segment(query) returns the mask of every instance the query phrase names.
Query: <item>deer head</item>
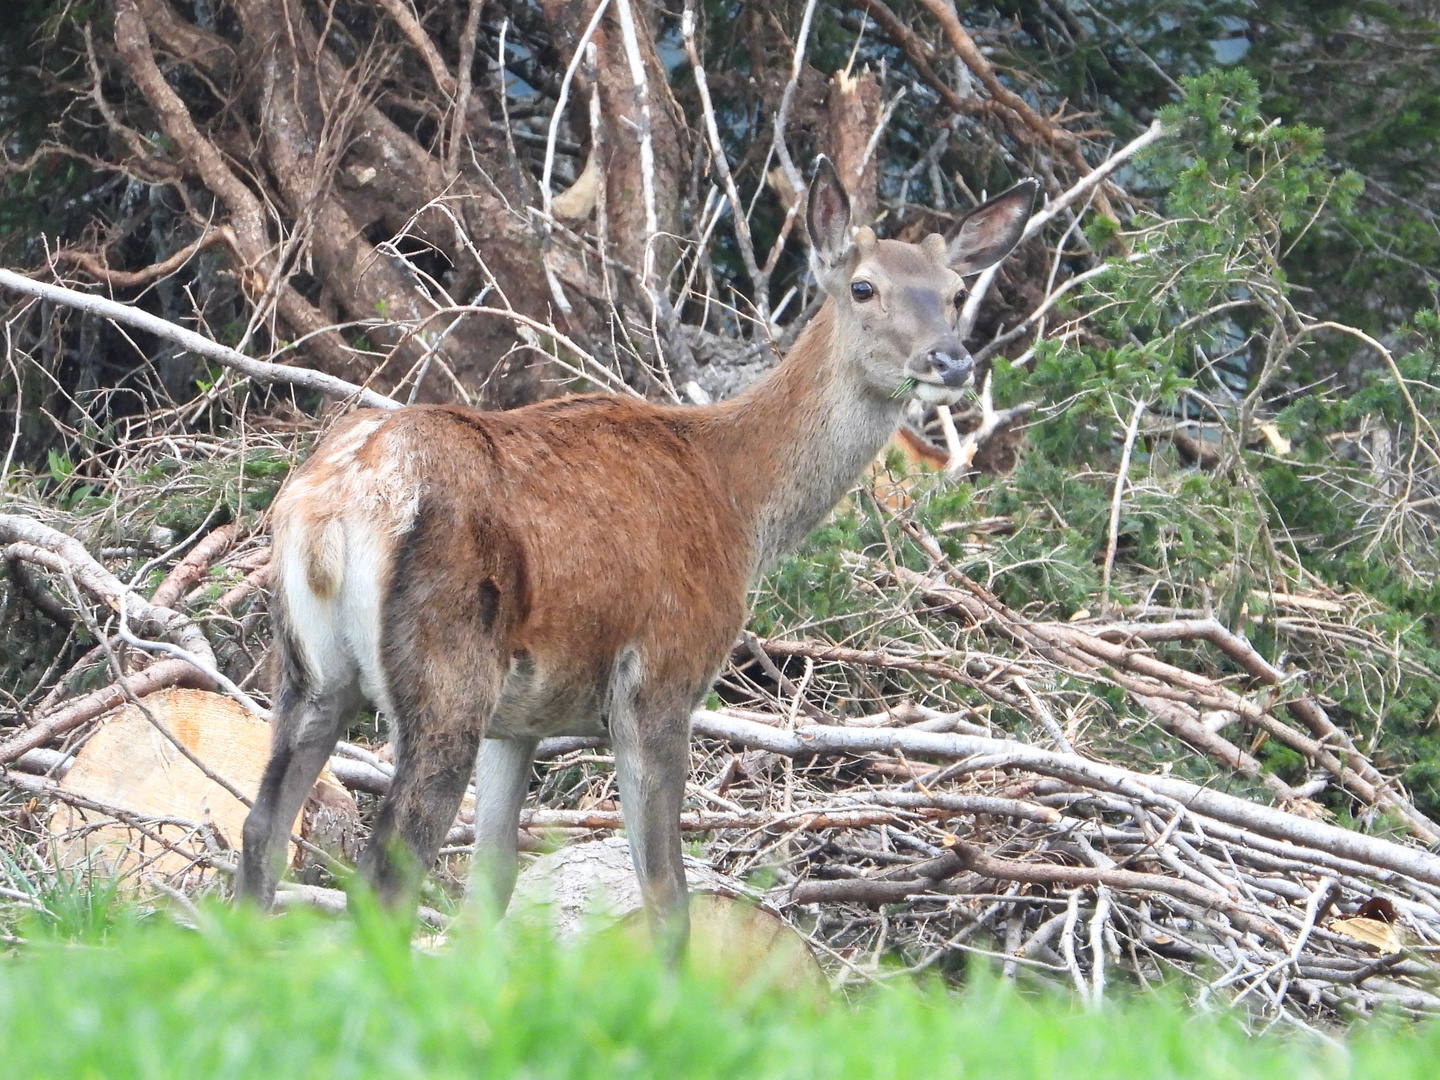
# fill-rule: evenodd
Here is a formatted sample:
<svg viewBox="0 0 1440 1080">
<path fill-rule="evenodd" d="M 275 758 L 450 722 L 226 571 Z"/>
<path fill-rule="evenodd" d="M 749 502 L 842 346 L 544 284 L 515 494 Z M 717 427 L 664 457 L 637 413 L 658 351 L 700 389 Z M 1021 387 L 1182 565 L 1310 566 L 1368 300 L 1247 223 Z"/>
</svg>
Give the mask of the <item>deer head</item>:
<svg viewBox="0 0 1440 1080">
<path fill-rule="evenodd" d="M 966 295 L 963 278 L 998 263 L 1020 242 L 1039 184 L 1028 178 L 968 213 L 951 241 L 932 233 L 918 244 L 879 239 L 868 226 L 851 231 L 850 200 L 830 161 L 821 156 L 809 192 L 806 222 L 812 245 L 812 267 L 819 284 L 834 302 L 838 348 L 859 368 L 867 385 L 875 394 L 893 398 L 907 392 L 928 403 L 953 403 L 973 380 L 973 360 L 954 328 Z"/>
</svg>

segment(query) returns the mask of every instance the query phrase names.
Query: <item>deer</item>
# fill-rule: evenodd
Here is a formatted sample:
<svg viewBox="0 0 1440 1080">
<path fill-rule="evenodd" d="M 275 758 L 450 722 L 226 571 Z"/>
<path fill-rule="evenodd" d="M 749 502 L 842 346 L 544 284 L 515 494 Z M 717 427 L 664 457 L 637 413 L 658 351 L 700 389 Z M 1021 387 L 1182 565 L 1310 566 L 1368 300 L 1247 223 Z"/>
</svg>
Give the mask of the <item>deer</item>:
<svg viewBox="0 0 1440 1080">
<path fill-rule="evenodd" d="M 358 868 L 383 905 L 411 912 L 473 776 L 476 794 L 473 896 L 502 913 L 516 881 L 518 825 L 539 739 L 557 735 L 605 737 L 611 744 L 626 831 L 653 939 L 672 958 L 685 952 L 690 924 L 679 820 L 689 772 L 690 715 L 710 689 L 747 619 L 747 589 L 821 522 L 895 434 L 909 399 L 953 404 L 973 382 L 973 360 L 955 329 L 966 277 L 998 263 L 1019 243 L 1040 185 L 1028 178 L 967 214 L 950 240 L 932 233 L 917 244 L 878 238 L 870 227 L 852 229 L 850 198 L 829 159 L 819 157 L 804 212 L 813 272 L 825 301 L 783 359 L 741 394 L 707 406 L 668 405 L 603 393 L 570 396 L 500 412 L 437 404 L 353 412 L 336 425 L 286 481 L 273 503 L 272 610 L 278 668 L 271 753 L 244 830 L 236 891 L 240 902 L 272 905 L 296 814 L 347 725 L 367 699 L 390 723 L 395 775 Z"/>
</svg>

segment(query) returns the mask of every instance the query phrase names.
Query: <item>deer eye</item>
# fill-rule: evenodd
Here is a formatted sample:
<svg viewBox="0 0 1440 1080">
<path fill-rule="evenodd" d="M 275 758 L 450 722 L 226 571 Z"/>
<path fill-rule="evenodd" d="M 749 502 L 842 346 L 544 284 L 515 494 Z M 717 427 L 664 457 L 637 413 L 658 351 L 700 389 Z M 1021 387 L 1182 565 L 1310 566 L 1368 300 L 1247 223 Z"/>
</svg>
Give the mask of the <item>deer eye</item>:
<svg viewBox="0 0 1440 1080">
<path fill-rule="evenodd" d="M 863 303 L 867 302 L 873 298 L 875 294 L 875 288 L 868 282 L 862 281 L 858 281 L 851 284 L 851 291 L 853 299 L 859 303 Z"/>
<path fill-rule="evenodd" d="M 967 293 L 962 289 L 955 294 L 952 300 L 954 307 L 958 310 L 962 308 L 965 302 Z"/>
</svg>

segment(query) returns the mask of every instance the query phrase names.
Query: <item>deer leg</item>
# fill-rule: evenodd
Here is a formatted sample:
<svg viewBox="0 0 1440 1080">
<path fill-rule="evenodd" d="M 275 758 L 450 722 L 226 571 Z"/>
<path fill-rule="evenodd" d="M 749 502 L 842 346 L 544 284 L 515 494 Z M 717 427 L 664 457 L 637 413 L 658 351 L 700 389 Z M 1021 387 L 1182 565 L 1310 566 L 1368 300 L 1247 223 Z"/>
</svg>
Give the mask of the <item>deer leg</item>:
<svg viewBox="0 0 1440 1080">
<path fill-rule="evenodd" d="M 490 739 L 483 739 L 476 772 L 475 857 L 471 889 L 474 900 L 488 918 L 497 919 L 504 914 L 514 887 L 518 866 L 517 847 L 519 815 L 527 792 L 538 739 Z"/>
<path fill-rule="evenodd" d="M 632 701 L 616 701 L 610 717 L 617 777 L 632 859 L 640 883 L 653 938 L 667 960 L 676 961 L 685 953 L 689 935 L 688 894 L 683 862 L 679 819 L 689 768 L 689 709 L 639 707 Z"/>
<path fill-rule="evenodd" d="M 384 906 L 413 912 L 420 885 L 432 866 L 476 768 L 481 739 L 497 704 L 512 658 L 504 637 L 514 622 L 520 587 L 502 564 L 507 551 L 507 534 L 490 530 L 437 498 L 434 502 L 421 501 L 410 530 L 398 541 L 388 596 L 384 599 L 379 658 L 391 700 L 396 772 L 361 861 L 361 870 Z"/>
<path fill-rule="evenodd" d="M 393 910 L 411 910 L 418 901 L 420 884 L 428 873 L 453 822 L 474 769 L 484 721 L 447 725 L 439 723 L 433 712 L 397 724 L 395 747 L 396 765 L 391 789 L 380 811 L 359 867 L 384 906 Z"/>
<path fill-rule="evenodd" d="M 237 899 L 253 900 L 264 910 L 273 904 L 277 883 L 284 866 L 291 827 L 343 731 L 359 705 L 360 695 L 353 678 L 324 692 L 309 694 L 294 676 L 282 676 L 270 756 L 256 799 L 245 821 L 242 834 L 243 842 L 235 891 Z"/>
</svg>

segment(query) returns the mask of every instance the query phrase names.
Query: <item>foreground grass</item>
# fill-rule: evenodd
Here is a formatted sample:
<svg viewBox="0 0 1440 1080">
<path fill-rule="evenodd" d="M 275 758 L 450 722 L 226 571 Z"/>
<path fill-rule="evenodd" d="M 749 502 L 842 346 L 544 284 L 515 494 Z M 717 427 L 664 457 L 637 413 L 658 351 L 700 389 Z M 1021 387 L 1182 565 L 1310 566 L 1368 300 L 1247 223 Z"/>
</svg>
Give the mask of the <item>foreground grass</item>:
<svg viewBox="0 0 1440 1080">
<path fill-rule="evenodd" d="M 675 976 L 619 941 L 568 952 L 534 940 L 457 940 L 438 954 L 417 953 L 395 929 L 377 917 L 328 922 L 290 916 L 274 921 L 212 910 L 199 933 L 164 925 L 112 927 L 99 945 L 66 943 L 36 932 L 29 943 L 0 961 L 0 1075 L 7 1080 L 147 1077 L 654 1077 L 670 1079 L 715 1077 L 1247 1078 L 1434 1077 L 1440 1055 L 1440 1029 L 1361 1032 L 1344 1050 L 1299 1037 L 1251 1039 L 1223 1018 L 1191 1015 L 1171 1001 L 1136 1000 L 1089 1015 L 1065 999 L 1031 1000 L 985 978 L 959 998 L 932 987 L 877 991 L 859 1003 L 817 1003 L 752 985 L 737 988 L 693 968 Z"/>
</svg>

